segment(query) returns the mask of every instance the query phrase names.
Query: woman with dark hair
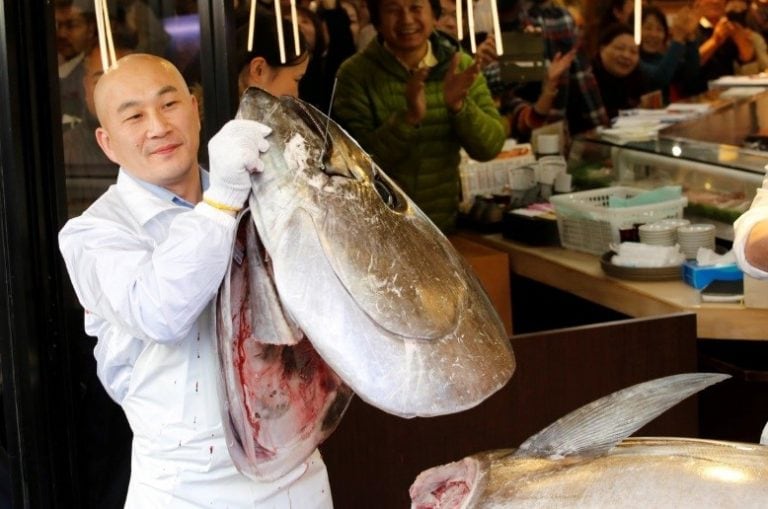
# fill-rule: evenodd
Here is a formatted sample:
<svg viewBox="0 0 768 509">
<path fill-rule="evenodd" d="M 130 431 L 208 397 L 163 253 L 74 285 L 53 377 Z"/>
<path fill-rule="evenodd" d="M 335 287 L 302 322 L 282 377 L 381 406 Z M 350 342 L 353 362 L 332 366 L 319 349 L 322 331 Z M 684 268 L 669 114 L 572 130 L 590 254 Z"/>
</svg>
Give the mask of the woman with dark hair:
<svg viewBox="0 0 768 509">
<path fill-rule="evenodd" d="M 687 7 L 681 8 L 674 16 L 672 26 L 668 26 L 665 14 L 658 7 L 648 6 L 643 9 L 641 28 L 640 68 L 649 90 L 661 90 L 667 103 L 670 96 L 670 87 L 674 82 L 678 83 L 695 79 L 699 70 L 699 57 L 697 36 L 697 28 L 700 15 Z"/>
<path fill-rule="evenodd" d="M 622 23 L 616 23 L 609 26 L 603 31 L 598 40 L 598 52 L 593 62 L 593 69 L 607 113 L 611 119 L 618 115 L 619 110 L 634 108 L 638 106 L 641 95 L 647 91 L 642 74 L 639 69 L 639 50 L 634 40 L 632 28 Z"/>
<path fill-rule="evenodd" d="M 239 53 L 238 89 L 240 95 L 247 88 L 253 86 L 258 87 L 276 96 L 285 95 L 299 97 L 299 83 L 306 72 L 309 61 L 309 54 L 306 43 L 302 35 L 299 36 L 299 54 L 295 52 L 292 24 L 288 21 L 282 20 L 283 41 L 285 52 L 285 62 L 281 62 L 278 39 L 278 34 L 275 17 L 268 12 L 258 12 L 255 17 L 253 48 L 248 52 L 247 44 L 249 27 L 246 25 L 240 28 L 237 35 L 237 46 Z"/>
</svg>

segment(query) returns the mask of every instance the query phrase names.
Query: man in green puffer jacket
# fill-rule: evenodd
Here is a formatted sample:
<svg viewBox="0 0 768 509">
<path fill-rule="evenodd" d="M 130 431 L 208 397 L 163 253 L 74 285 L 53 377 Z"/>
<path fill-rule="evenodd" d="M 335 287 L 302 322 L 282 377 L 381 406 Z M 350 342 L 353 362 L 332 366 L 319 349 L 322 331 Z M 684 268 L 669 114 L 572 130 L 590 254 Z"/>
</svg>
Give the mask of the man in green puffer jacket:
<svg viewBox="0 0 768 509">
<path fill-rule="evenodd" d="M 372 22 L 379 34 L 366 48 L 343 63 L 337 75 L 338 80 L 333 110 L 334 116 L 378 163 L 404 190 L 442 231 L 449 233 L 455 226 L 460 190 L 459 171 L 460 149 L 464 148 L 471 158 L 481 161 L 490 160 L 500 152 L 505 138 L 505 130 L 484 78 L 470 56 L 460 52 L 458 44 L 451 38 L 433 29 L 440 12 L 439 0 L 367 0 Z"/>
</svg>

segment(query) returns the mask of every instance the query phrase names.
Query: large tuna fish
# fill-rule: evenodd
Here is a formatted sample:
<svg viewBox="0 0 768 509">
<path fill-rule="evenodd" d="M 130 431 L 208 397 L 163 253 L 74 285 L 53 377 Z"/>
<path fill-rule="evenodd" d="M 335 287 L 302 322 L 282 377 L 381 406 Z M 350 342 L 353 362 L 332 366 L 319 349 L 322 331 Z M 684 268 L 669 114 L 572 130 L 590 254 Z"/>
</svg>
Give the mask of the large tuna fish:
<svg viewBox="0 0 768 509">
<path fill-rule="evenodd" d="M 478 280 L 451 244 L 403 192 L 389 179 L 350 136 L 316 109 L 290 97 L 276 98 L 254 87 L 245 92 L 237 116 L 262 122 L 274 129 L 269 137 L 271 148 L 262 156 L 268 171 L 253 175 L 250 207 L 258 233 L 272 264 L 275 285 L 282 305 L 321 356 L 361 398 L 384 411 L 405 417 L 432 416 L 457 412 L 475 406 L 506 383 L 515 369 L 514 357 L 505 329 Z"/>
<path fill-rule="evenodd" d="M 249 89 L 242 98 L 238 117 L 257 120 L 272 127 L 270 150 L 262 156 L 268 170 L 253 176 L 250 211 L 241 215 L 233 258 L 216 302 L 218 347 L 223 379 L 224 425 L 230 452 L 238 469 L 255 479 L 274 479 L 300 464 L 336 427 L 354 391 L 374 406 L 399 416 L 429 416 L 457 412 L 476 405 L 504 385 L 515 370 L 514 356 L 503 326 L 477 279 L 441 233 L 333 121 L 325 138 L 326 118 L 315 109 L 289 97 L 278 99 L 258 89 Z"/>
<path fill-rule="evenodd" d="M 634 386 L 596 401 L 569 414 L 529 439 L 518 449 L 485 452 L 422 472 L 411 487 L 412 509 L 484 508 L 653 508 L 764 508 L 768 502 L 768 447 L 762 445 L 679 438 L 625 438 L 668 408 L 699 390 L 729 376 L 699 373 L 672 376 Z"/>
</svg>

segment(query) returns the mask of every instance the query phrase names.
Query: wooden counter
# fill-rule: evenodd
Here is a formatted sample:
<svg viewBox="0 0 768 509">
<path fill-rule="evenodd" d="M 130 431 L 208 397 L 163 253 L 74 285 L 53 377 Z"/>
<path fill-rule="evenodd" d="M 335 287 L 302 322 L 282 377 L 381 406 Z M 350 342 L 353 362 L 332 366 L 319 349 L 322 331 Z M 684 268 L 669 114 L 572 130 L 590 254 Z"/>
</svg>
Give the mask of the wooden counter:
<svg viewBox="0 0 768 509">
<path fill-rule="evenodd" d="M 768 309 L 748 308 L 741 304 L 700 303 L 699 292 L 681 281 L 641 282 L 617 279 L 606 275 L 602 270 L 598 256 L 557 247 L 532 247 L 505 239 L 501 234 L 485 235 L 465 233 L 468 238 L 509 254 L 510 272 L 573 294 L 587 300 L 632 317 L 645 317 L 687 311 L 696 313 L 698 339 L 768 340 Z"/>
</svg>

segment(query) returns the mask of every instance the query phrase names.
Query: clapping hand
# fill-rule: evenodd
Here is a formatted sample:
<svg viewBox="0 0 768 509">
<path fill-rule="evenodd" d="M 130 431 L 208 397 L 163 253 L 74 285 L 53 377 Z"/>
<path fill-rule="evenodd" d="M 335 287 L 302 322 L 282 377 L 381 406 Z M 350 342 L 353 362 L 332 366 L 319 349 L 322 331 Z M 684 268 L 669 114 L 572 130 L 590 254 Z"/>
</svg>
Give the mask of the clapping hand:
<svg viewBox="0 0 768 509">
<path fill-rule="evenodd" d="M 490 34 L 477 47 L 475 55 L 475 61 L 478 65 L 480 69 L 484 69 L 488 65 L 498 60 L 498 57 L 496 49 L 495 40 Z"/>
<path fill-rule="evenodd" d="M 406 84 L 405 95 L 407 106 L 406 121 L 412 125 L 418 125 L 422 121 L 426 114 L 425 81 L 430 71 L 430 68 L 422 68 L 413 72 L 411 76 Z"/>
<path fill-rule="evenodd" d="M 450 63 L 444 79 L 443 92 L 445 104 L 451 112 L 456 113 L 460 111 L 463 106 L 463 102 L 480 71 L 477 61 L 462 71 L 457 73 L 456 71 L 460 57 L 460 53 L 456 53 L 453 57 Z"/>
</svg>

